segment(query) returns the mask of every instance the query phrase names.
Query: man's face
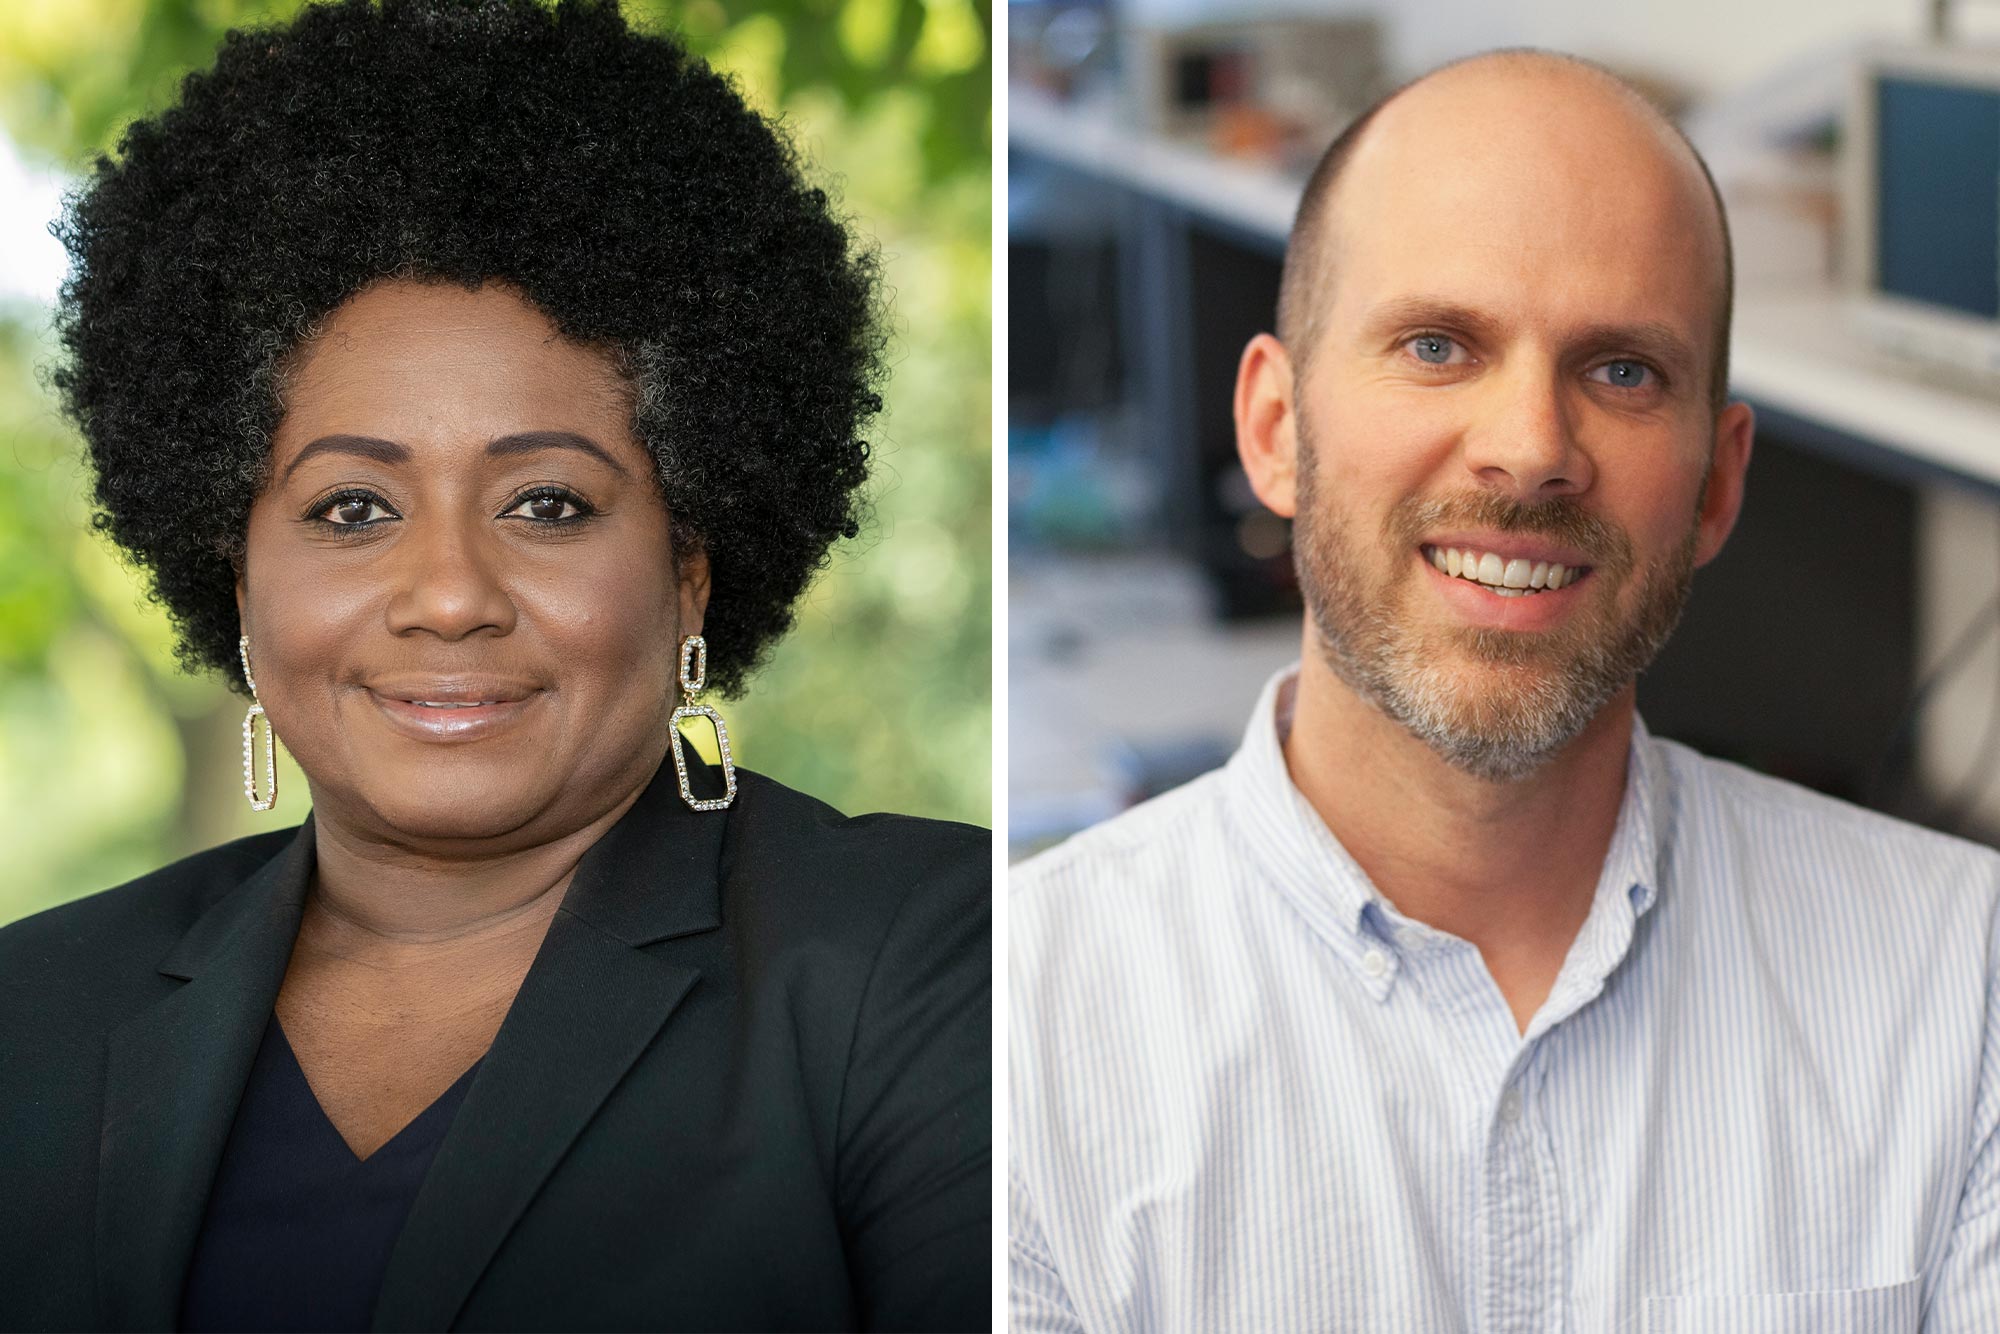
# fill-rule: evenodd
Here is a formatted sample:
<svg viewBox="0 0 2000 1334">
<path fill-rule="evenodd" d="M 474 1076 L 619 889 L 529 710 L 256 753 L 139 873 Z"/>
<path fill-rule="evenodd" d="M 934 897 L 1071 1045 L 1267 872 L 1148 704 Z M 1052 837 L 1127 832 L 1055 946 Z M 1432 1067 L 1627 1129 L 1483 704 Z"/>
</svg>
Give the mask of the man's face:
<svg viewBox="0 0 2000 1334">
<path fill-rule="evenodd" d="M 1349 164 L 1333 212 L 1327 295 L 1295 385 L 1298 475 L 1295 539 L 1301 583 L 1328 662 L 1340 677 L 1460 768 L 1494 779 L 1525 775 L 1574 737 L 1655 655 L 1677 621 L 1694 570 L 1722 541 L 1703 503 L 1718 426 L 1708 385 L 1721 256 L 1711 208 L 1690 168 L 1617 115 L 1557 115 L 1521 106 L 1518 88 L 1497 93 L 1474 78 L 1472 88 L 1438 90 L 1457 107 L 1392 105 Z"/>
</svg>

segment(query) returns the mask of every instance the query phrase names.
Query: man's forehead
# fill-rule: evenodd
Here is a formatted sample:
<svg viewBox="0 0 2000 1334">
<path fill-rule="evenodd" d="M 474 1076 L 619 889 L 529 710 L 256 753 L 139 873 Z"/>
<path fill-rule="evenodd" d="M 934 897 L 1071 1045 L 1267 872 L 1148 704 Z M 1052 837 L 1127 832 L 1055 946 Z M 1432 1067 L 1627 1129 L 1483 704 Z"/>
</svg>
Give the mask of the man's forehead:
<svg viewBox="0 0 2000 1334">
<path fill-rule="evenodd" d="M 1567 327 L 1653 320 L 1676 324 L 1705 343 L 1717 301 L 1718 265 L 1713 249 L 1678 209 L 1662 208 L 1659 200 L 1609 184 L 1598 194 L 1562 178 L 1538 178 L 1531 172 L 1495 170 L 1488 181 L 1471 172 L 1437 173 L 1377 196 L 1378 202 L 1343 227 L 1333 261 L 1331 317 L 1346 327 L 1383 304 L 1430 297 L 1559 334 Z"/>
<path fill-rule="evenodd" d="M 1321 268 L 1345 314 L 1382 297 L 1378 280 L 1405 287 L 1419 271 L 1427 288 L 1449 287 L 1468 303 L 1489 287 L 1498 301 L 1525 287 L 1542 305 L 1570 298 L 1585 306 L 1630 304 L 1631 310 L 1585 309 L 1579 314 L 1594 319 L 1664 315 L 1660 303 L 1683 308 L 1695 325 L 1706 325 L 1720 295 L 1725 253 L 1720 220 L 1700 165 L 1663 118 L 1606 75 L 1557 57 L 1508 55 L 1454 66 L 1414 85 L 1382 107 L 1345 164 L 1322 225 L 1329 263 Z"/>
</svg>

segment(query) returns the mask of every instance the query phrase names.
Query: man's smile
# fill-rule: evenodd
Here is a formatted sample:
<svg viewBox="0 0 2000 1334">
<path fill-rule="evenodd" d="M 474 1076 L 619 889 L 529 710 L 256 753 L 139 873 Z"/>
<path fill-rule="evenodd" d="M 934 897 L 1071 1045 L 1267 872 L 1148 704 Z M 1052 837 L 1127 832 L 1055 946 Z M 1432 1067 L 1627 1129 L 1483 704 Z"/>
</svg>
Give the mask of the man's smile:
<svg viewBox="0 0 2000 1334">
<path fill-rule="evenodd" d="M 1445 546 L 1426 544 L 1420 549 L 1433 566 L 1450 577 L 1472 582 L 1499 596 L 1520 597 L 1560 590 L 1574 583 L 1589 573 L 1589 566 L 1524 556 L 1508 556 L 1474 547 Z"/>
<path fill-rule="evenodd" d="M 1456 621 L 1467 628 L 1530 634 L 1553 631 L 1569 623 L 1593 598 L 1595 567 L 1536 558 L 1532 551 L 1496 551 L 1475 546 L 1448 546 L 1425 543 L 1412 552 L 1424 577 L 1433 582 Z"/>
</svg>

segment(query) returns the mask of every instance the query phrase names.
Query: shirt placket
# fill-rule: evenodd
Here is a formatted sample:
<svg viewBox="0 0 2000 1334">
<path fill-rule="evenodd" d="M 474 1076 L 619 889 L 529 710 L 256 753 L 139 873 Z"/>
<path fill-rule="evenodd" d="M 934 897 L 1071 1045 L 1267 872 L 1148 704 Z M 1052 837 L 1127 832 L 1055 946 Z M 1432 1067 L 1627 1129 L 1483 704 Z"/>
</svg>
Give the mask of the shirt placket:
<svg viewBox="0 0 2000 1334">
<path fill-rule="evenodd" d="M 1482 1165 L 1478 1216 L 1481 1228 L 1480 1307 L 1477 1328 L 1485 1334 L 1554 1334 L 1561 1329 L 1563 1246 L 1561 1191 L 1540 1091 L 1543 1044 L 1540 1040 L 1522 1047 L 1491 1103 Z"/>
<path fill-rule="evenodd" d="M 1561 1191 L 1539 1092 L 1546 1034 L 1524 1043 L 1509 1007 L 1474 946 L 1404 926 L 1405 966 L 1409 979 L 1465 1058 L 1463 1088 L 1473 1119 L 1472 1134 L 1484 1134 L 1476 1157 L 1475 1214 L 1478 1230 L 1473 1291 L 1468 1294 L 1468 1326 L 1484 1334 L 1552 1333 L 1561 1329 L 1563 1245 Z"/>
<path fill-rule="evenodd" d="M 1509 1007 L 1475 947 L 1409 923 L 1387 932 L 1402 945 L 1404 972 L 1463 1059 L 1460 1069 L 1472 1135 L 1484 1131 L 1476 1159 L 1474 1281 L 1466 1297 L 1466 1326 L 1483 1334 L 1511 1334 L 1560 1329 L 1562 1282 L 1562 1209 L 1554 1161 L 1540 1116 L 1537 1055 L 1541 1040 L 1525 1045 Z"/>
</svg>

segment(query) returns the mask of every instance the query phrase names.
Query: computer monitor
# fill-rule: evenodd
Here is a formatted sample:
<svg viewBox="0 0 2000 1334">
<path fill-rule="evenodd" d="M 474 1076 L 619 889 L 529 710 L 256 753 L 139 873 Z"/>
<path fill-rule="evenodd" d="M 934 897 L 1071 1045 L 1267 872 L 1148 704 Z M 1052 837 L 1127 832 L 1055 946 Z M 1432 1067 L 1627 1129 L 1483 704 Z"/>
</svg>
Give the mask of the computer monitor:
<svg viewBox="0 0 2000 1334">
<path fill-rule="evenodd" d="M 1935 47 L 1874 52 L 1862 59 L 1850 104 L 1846 162 L 1847 275 L 1856 323 L 1867 338 L 1900 355 L 2000 377 L 2000 50 Z"/>
</svg>

